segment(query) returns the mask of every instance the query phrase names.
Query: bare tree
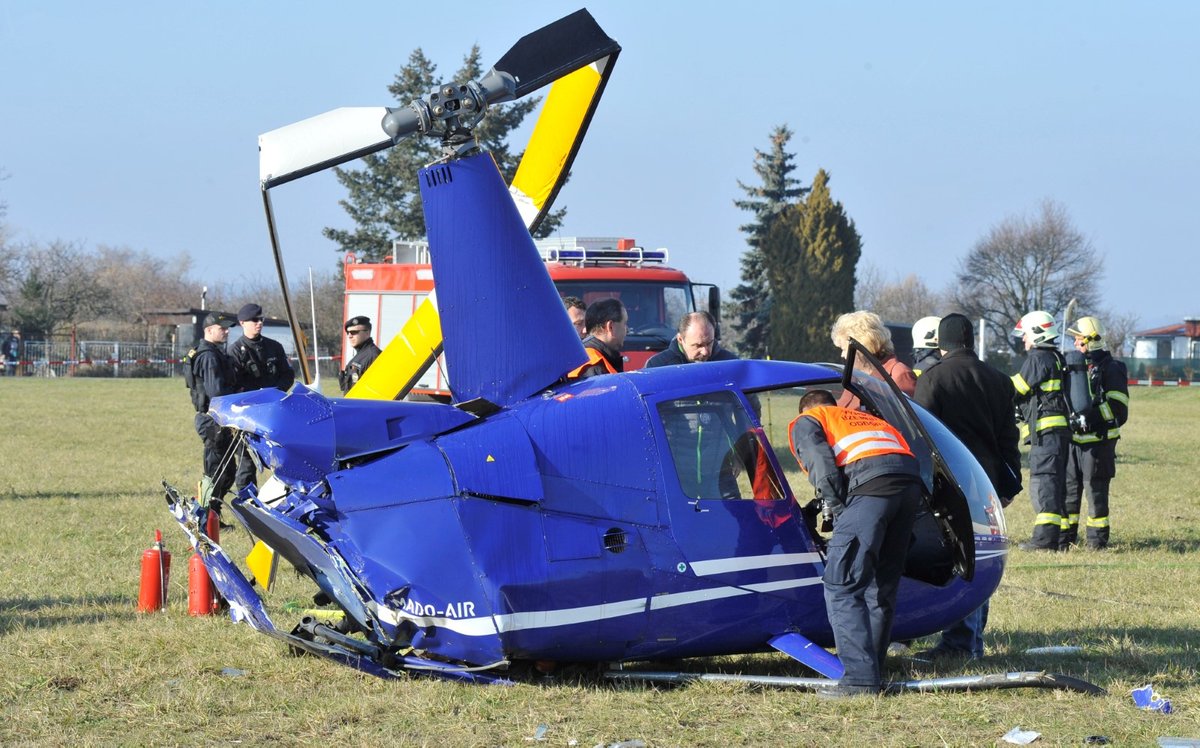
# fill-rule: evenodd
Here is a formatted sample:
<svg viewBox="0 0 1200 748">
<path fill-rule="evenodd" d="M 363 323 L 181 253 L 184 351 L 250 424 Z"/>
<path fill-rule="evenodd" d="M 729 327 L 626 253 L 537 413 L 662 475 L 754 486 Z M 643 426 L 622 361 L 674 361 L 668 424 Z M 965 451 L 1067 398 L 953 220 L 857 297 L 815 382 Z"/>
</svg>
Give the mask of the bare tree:
<svg viewBox="0 0 1200 748">
<path fill-rule="evenodd" d="M 0 289 L 7 298 L 13 321 L 31 337 L 48 336 L 66 326 L 103 315 L 111 309 L 113 295 L 97 279 L 88 255 L 77 245 L 56 240 L 47 245 L 33 244 L 4 248 Z"/>
<path fill-rule="evenodd" d="M 953 304 L 971 318 L 984 318 L 994 330 L 1006 338 L 1018 319 L 1029 311 L 1044 310 L 1057 316 L 1074 297 L 1082 308 L 1094 307 L 1098 298 L 1098 284 L 1103 275 L 1103 261 L 1087 238 L 1075 228 L 1062 204 L 1046 199 L 1034 217 L 1010 216 L 991 228 L 960 263 Z"/>
<path fill-rule="evenodd" d="M 1121 358 L 1127 356 L 1127 347 L 1132 345 L 1134 334 L 1140 323 L 1139 317 L 1135 314 L 1127 312 L 1104 311 L 1095 313 L 1105 326 L 1105 343 L 1106 347 L 1114 357 Z"/>
<path fill-rule="evenodd" d="M 911 323 L 925 316 L 941 314 L 944 305 L 941 293 L 931 289 L 916 274 L 911 274 L 897 281 L 887 280 L 875 266 L 869 266 L 858 273 L 855 295 L 855 308 L 875 312 L 888 322 Z"/>
</svg>

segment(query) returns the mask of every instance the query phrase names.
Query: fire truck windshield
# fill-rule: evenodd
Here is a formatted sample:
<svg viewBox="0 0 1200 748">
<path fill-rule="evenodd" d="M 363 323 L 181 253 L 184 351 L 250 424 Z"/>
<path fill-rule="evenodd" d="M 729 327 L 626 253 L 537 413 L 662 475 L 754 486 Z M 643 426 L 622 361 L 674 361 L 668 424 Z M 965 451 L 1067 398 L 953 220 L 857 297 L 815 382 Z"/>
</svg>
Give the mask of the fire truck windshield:
<svg viewBox="0 0 1200 748">
<path fill-rule="evenodd" d="M 664 283 L 660 282 L 595 280 L 591 281 L 556 281 L 555 284 L 561 297 L 574 296 L 580 298 L 586 305 L 607 298 L 619 298 L 623 303 L 629 315 L 629 330 L 625 345 L 626 349 L 662 350 L 674 336 L 681 315 L 694 310 L 690 289 L 683 283 Z"/>
</svg>

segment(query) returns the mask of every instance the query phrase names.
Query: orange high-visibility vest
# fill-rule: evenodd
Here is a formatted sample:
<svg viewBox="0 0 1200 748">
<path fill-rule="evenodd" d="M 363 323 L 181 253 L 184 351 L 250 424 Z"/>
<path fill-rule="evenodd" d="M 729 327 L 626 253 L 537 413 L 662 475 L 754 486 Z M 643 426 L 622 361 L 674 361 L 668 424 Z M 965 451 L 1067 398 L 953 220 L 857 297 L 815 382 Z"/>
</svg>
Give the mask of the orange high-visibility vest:
<svg viewBox="0 0 1200 748">
<path fill-rule="evenodd" d="M 819 406 L 806 411 L 791 422 L 788 429 L 790 449 L 797 455 L 792 436 L 793 426 L 798 418 L 808 417 L 817 421 L 821 426 L 835 457 L 836 464 L 840 467 L 867 457 L 889 454 L 903 454 L 914 456 L 902 434 L 885 421 L 865 412 L 836 406 Z M 807 474 L 807 470 L 802 463 L 800 468 Z"/>
<path fill-rule="evenodd" d="M 614 374 L 619 373 L 602 353 L 596 349 L 584 346 L 589 358 L 587 362 L 574 369 L 566 375 L 566 379 L 572 379 L 579 378 L 583 370 L 601 362 L 610 374 Z"/>
</svg>

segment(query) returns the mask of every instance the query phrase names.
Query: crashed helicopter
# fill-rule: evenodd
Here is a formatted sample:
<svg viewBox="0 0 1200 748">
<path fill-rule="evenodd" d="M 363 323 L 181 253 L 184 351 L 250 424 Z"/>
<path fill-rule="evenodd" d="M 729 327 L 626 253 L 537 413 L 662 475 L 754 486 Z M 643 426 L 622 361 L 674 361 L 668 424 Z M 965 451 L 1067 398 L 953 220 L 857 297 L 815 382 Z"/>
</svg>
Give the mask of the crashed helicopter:
<svg viewBox="0 0 1200 748">
<path fill-rule="evenodd" d="M 825 546 L 787 447 L 786 429 L 801 395 L 812 387 L 854 392 L 865 406 L 900 429 L 920 460 L 930 499 L 919 520 L 897 604 L 893 635 L 899 641 L 935 633 L 982 605 L 1001 581 L 1009 542 L 998 497 L 977 462 L 939 422 L 904 397 L 881 370 L 876 378 L 856 370 L 855 359 L 878 363 L 854 342 L 845 368 L 779 361 L 712 362 L 565 381 L 587 356 L 529 235 L 560 187 L 620 50 L 584 9 L 521 39 L 481 81 L 443 86 L 407 107 L 337 110 L 261 136 L 262 190 L 280 279 L 285 276 L 268 190 L 280 184 L 424 134 L 441 137 L 446 157 L 419 171 L 437 303 L 422 329 L 401 332 L 406 355 L 367 371 L 378 375 L 366 395 L 331 399 L 300 383 L 287 393 L 269 389 L 213 399 L 211 415 L 238 433 L 271 476 L 258 491 L 252 484 L 228 505 L 245 529 L 315 583 L 318 597 L 343 613 L 338 624 L 305 618 L 291 631 L 277 629 L 254 585 L 205 530 L 206 507 L 166 485 L 167 503 L 203 559 L 233 618 L 298 648 L 383 677 L 419 673 L 472 682 L 504 682 L 508 665 L 521 661 L 616 663 L 780 650 L 825 677 L 788 679 L 790 685 L 813 686 L 841 676 L 821 586 Z M 506 184 L 490 154 L 480 151 L 471 131 L 490 106 L 566 80 L 571 92 L 553 88 L 533 139 L 512 186 Z M 443 350 L 453 399 L 450 404 L 395 400 Z M 1061 675 L 1007 674 L 998 684 L 1089 688 Z M 521 174 L 532 152 L 550 166 Z"/>
</svg>

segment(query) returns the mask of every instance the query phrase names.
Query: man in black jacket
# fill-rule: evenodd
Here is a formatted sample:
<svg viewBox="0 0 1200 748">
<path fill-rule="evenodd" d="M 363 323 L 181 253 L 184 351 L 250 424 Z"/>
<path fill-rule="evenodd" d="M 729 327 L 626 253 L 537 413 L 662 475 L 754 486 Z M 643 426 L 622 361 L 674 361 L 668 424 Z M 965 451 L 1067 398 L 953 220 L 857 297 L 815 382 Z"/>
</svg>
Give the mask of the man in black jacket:
<svg viewBox="0 0 1200 748">
<path fill-rule="evenodd" d="M 243 335 L 231 345 L 230 355 L 238 378 L 240 391 L 250 391 L 273 387 L 287 392 L 296 377 L 283 347 L 279 342 L 262 335 L 264 316 L 262 307 L 255 303 L 248 303 L 238 311 L 238 321 L 242 328 Z M 257 469 L 244 444 L 238 448 L 238 465 L 235 484 L 236 490 L 240 491 L 256 479 Z"/>
<path fill-rule="evenodd" d="M 346 321 L 344 328 L 350 340 L 350 345 L 355 349 L 355 354 L 339 374 L 339 383 L 342 393 L 346 394 L 359 380 L 365 372 L 380 355 L 381 351 L 371 337 L 372 325 L 370 319 L 365 316 L 355 316 Z"/>
<path fill-rule="evenodd" d="M 1014 414 L 1014 387 L 1012 381 L 1001 372 L 979 359 L 974 350 L 974 333 L 970 320 L 961 314 L 949 314 L 940 320 L 937 330 L 941 359 L 918 376 L 914 399 L 944 423 L 980 463 L 996 491 L 1002 505 L 1007 506 L 1022 488 L 1018 430 Z M 953 655 L 976 659 L 984 655 L 983 634 L 989 612 L 986 601 L 983 606 L 943 632 L 940 643 L 930 653 L 934 656 Z"/>
<path fill-rule="evenodd" d="M 648 368 L 707 361 L 736 360 L 736 356 L 720 346 L 716 339 L 716 329 L 711 314 L 702 311 L 685 314 L 680 320 L 677 334 L 667 348 L 650 358 L 644 366 Z"/>
<path fill-rule="evenodd" d="M 232 437 L 229 431 L 218 425 L 208 413 L 211 398 L 237 393 L 237 377 L 232 360 L 224 350 L 229 328 L 234 324 L 234 320 L 215 313 L 208 313 L 203 322 L 204 338 L 189 356 L 190 375 L 188 380 L 196 413 L 194 420 L 195 428 L 203 443 L 204 474 L 211 488 L 210 506 L 219 510 L 221 500 L 234 481 L 234 457 L 231 453 Z"/>
</svg>

